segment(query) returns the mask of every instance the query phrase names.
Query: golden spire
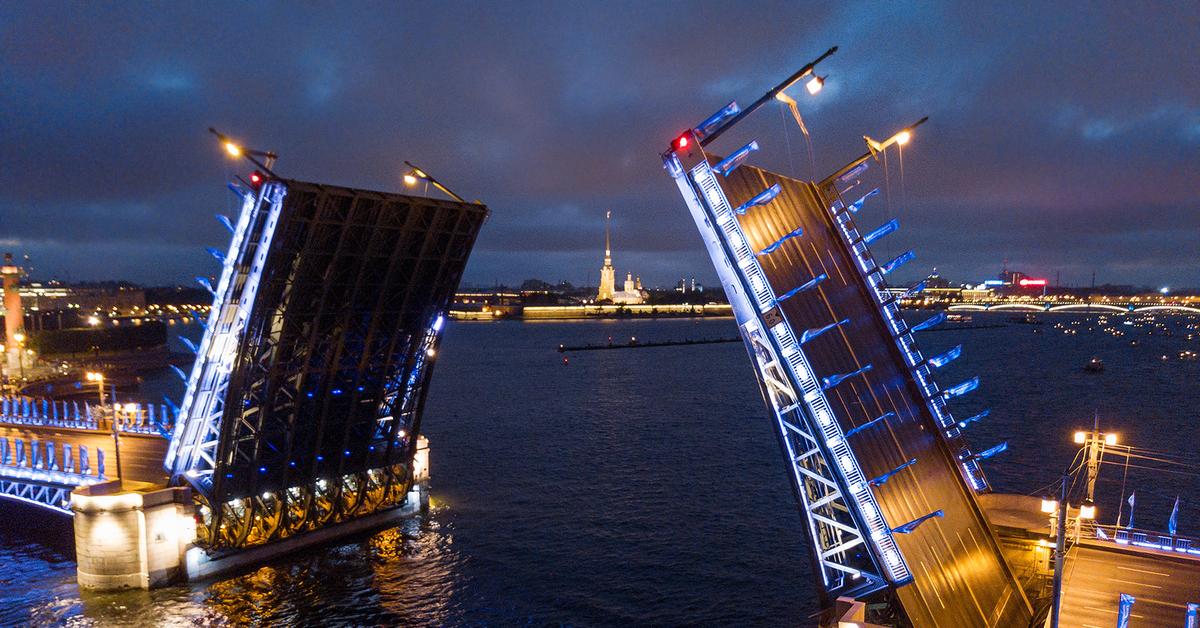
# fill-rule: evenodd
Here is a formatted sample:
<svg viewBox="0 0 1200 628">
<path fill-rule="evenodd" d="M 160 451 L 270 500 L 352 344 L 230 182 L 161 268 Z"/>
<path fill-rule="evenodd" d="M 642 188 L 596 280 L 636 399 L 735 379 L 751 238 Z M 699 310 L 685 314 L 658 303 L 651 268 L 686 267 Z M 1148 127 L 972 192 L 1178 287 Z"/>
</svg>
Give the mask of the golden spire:
<svg viewBox="0 0 1200 628">
<path fill-rule="evenodd" d="M 606 212 L 606 262 L 611 257 L 610 246 L 610 227 L 611 211 Z"/>
</svg>

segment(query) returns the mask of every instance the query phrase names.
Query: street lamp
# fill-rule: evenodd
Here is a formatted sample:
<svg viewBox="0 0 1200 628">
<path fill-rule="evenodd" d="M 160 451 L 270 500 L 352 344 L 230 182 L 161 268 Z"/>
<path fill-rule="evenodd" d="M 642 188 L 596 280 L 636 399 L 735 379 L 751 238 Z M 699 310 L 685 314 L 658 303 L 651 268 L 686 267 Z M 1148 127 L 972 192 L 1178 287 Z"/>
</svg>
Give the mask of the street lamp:
<svg viewBox="0 0 1200 628">
<path fill-rule="evenodd" d="M 820 91 L 823 85 L 825 77 L 822 77 L 814 75 L 814 78 L 806 84 L 806 88 L 810 94 L 815 94 Z"/>
<path fill-rule="evenodd" d="M 116 409 L 114 408 L 111 414 L 110 425 L 114 441 L 114 452 L 116 460 L 118 486 L 123 488 L 123 476 L 121 467 L 120 446 L 120 440 L 116 417 Z M 104 377 L 102 372 L 86 372 L 86 377 L 88 381 L 94 381 L 98 384 L 100 399 L 100 406 L 102 413 L 104 408 Z"/>
<path fill-rule="evenodd" d="M 1089 432 L 1079 431 L 1074 434 L 1074 442 L 1085 446 L 1088 452 L 1087 469 L 1087 494 L 1086 499 L 1090 504 L 1094 497 L 1094 487 L 1097 477 L 1100 464 L 1106 447 L 1111 447 L 1117 445 L 1117 433 L 1100 433 L 1098 429 L 1098 412 L 1095 418 L 1093 430 Z"/>
<path fill-rule="evenodd" d="M 404 176 L 404 181 L 409 185 L 415 185 L 419 179 L 432 184 L 444 193 L 448 195 L 458 202 L 466 203 L 466 201 L 452 192 L 432 177 L 419 168 L 407 161 L 403 162 L 412 170 Z"/>
<path fill-rule="evenodd" d="M 216 136 L 222 143 L 227 152 L 233 157 L 243 156 L 270 176 L 274 178 L 278 178 L 276 174 L 271 169 L 278 156 L 272 151 L 262 151 L 246 148 L 239 145 L 230 138 L 216 131 L 214 128 L 210 127 L 209 131 Z M 264 157 L 265 163 L 259 161 L 256 157 Z"/>
<path fill-rule="evenodd" d="M 17 332 L 13 334 L 13 338 L 18 344 L 17 356 L 18 358 L 21 379 L 25 380 L 24 361 L 24 347 L 25 335 L 21 332 Z"/>
</svg>

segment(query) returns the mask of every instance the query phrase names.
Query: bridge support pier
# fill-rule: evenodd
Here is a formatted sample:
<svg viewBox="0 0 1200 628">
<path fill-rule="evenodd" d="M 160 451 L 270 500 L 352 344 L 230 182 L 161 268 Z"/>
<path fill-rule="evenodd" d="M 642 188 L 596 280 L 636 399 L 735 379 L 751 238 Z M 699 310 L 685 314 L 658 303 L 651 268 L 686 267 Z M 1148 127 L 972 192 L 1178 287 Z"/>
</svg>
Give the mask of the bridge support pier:
<svg viewBox="0 0 1200 628">
<path fill-rule="evenodd" d="M 185 487 L 166 488 L 149 484 L 126 482 L 125 490 L 115 481 L 79 487 L 72 492 L 78 583 L 81 588 L 94 590 L 147 589 L 165 586 L 186 577 L 186 552 L 196 539 L 191 490 Z"/>
</svg>

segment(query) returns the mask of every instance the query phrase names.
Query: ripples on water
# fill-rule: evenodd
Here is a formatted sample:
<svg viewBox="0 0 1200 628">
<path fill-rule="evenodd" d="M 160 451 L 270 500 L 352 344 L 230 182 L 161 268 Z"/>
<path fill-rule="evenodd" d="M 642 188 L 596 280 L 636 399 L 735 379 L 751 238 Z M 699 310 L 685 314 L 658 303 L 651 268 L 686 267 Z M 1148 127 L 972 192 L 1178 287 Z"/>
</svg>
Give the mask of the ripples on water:
<svg viewBox="0 0 1200 628">
<path fill-rule="evenodd" d="M 302 554 L 240 576 L 148 592 L 82 594 L 75 585 L 69 521 L 44 534 L 44 518 L 20 507 L 0 503 L 0 626 L 680 626 L 685 625 L 804 626 L 815 607 L 809 564 L 785 471 L 745 350 L 740 343 L 571 353 L 555 353 L 557 345 L 614 342 L 732 337 L 737 332 L 731 319 L 714 320 L 462 323 L 449 324 L 427 403 L 424 431 L 431 439 L 434 509 L 426 518 Z M 1200 345 L 1186 340 L 1189 317 L 1158 317 L 1165 327 L 1120 325 L 1124 318 L 1109 318 L 1110 334 L 1093 317 L 1045 315 L 1046 325 L 924 333 L 919 337 L 928 355 L 964 343 L 964 355 L 937 375 L 944 387 L 980 374 L 981 387 L 953 404 L 960 419 L 990 407 L 993 415 L 967 429 L 977 451 L 1007 439 L 1011 449 L 984 464 L 995 489 L 1029 494 L 1052 482 L 1076 451 L 1069 437 L 1099 410 L 1103 430 L 1120 432 L 1122 441 L 1184 457 L 1194 449 L 1199 362 L 1180 361 L 1178 352 Z M 1200 508 L 1192 478 L 1130 470 L 1125 491 L 1138 488 L 1138 523 L 1165 520 L 1175 493 L 1185 495 L 1180 533 L 1197 534 L 1191 522 Z M 1101 519 L 1111 518 L 1122 493 L 1120 472 L 1104 468 L 1098 488 Z M 1105 360 L 1107 372 L 1087 375 L 1081 368 L 1094 355 Z M 1006 315 L 974 315 L 976 324 L 1006 321 Z M 1068 335 L 1056 322 L 1078 330 Z"/>
</svg>

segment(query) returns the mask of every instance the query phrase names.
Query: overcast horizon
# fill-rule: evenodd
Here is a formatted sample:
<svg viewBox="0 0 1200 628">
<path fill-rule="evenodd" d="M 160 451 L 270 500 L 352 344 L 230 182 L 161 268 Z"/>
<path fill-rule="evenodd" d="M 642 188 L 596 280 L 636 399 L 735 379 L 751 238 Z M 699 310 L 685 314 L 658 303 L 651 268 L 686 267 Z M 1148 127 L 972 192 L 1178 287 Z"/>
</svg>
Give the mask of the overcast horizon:
<svg viewBox="0 0 1200 628">
<path fill-rule="evenodd" d="M 0 129 L 0 251 L 31 256 L 32 278 L 194 285 L 193 277 L 219 272 L 205 247 L 228 248 L 228 232 L 211 215 L 238 209 L 224 183 L 252 168 L 227 156 L 207 130 L 211 125 L 249 146 L 280 153 L 275 170 L 286 178 L 403 193 L 404 159 L 416 163 L 467 200 L 479 199 L 491 209 L 464 276 L 464 284 L 519 286 L 525 279 L 595 285 L 603 261 L 605 214 L 612 211 L 612 255 L 619 279 L 631 272 L 649 286 L 669 287 L 682 279 L 715 286 L 716 275 L 679 193 L 658 157 L 672 139 L 734 99 L 745 106 L 833 45 L 840 49 L 817 69 L 830 79 L 814 97 L 798 85 L 790 90 L 811 134 L 813 158 L 787 109 L 772 102 L 709 147 L 722 155 L 753 139 L 763 147 L 748 163 L 800 178 L 822 178 L 864 152 L 863 135 L 880 138 L 929 115 L 899 159 L 872 170 L 881 189 L 856 218 L 865 229 L 895 217 L 902 229 L 872 247 L 880 258 L 914 248 L 917 256 L 888 279 L 899 285 L 937 271 L 955 283 L 995 278 L 1003 266 L 1068 286 L 1109 285 L 1200 287 L 1200 6 L 1193 2 L 1158 2 L 1152 12 L 1127 3 L 757 2 L 278 3 L 8 3 L 0 8 Z"/>
</svg>

